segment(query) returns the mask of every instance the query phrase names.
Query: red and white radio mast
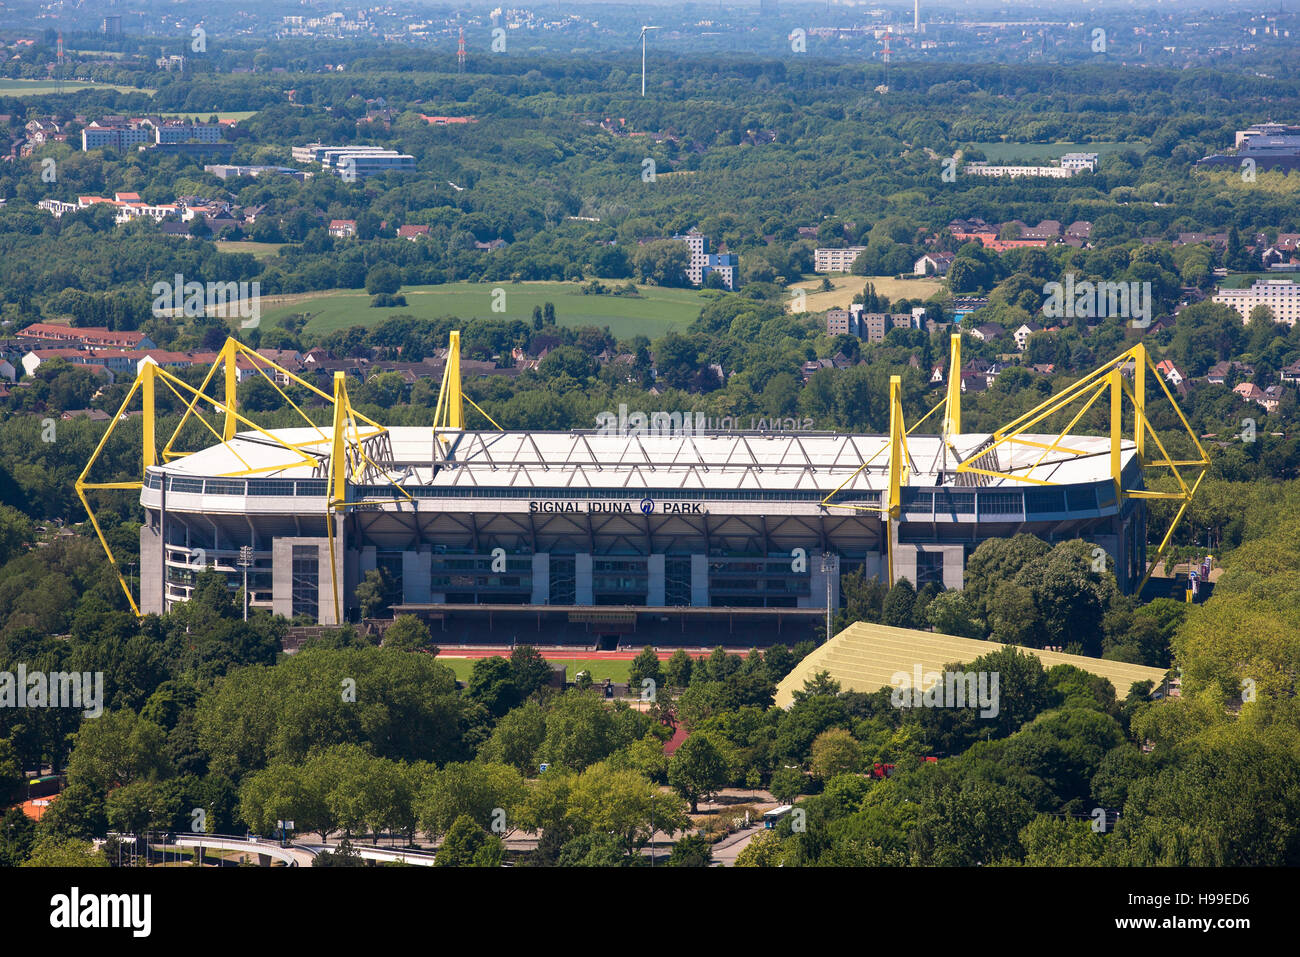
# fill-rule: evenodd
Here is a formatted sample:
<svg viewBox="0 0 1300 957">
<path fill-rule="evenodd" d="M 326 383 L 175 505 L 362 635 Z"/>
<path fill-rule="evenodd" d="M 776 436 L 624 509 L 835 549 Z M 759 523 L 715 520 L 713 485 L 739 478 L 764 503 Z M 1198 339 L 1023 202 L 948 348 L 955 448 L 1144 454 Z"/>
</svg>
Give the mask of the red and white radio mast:
<svg viewBox="0 0 1300 957">
<path fill-rule="evenodd" d="M 465 41 L 463 28 L 460 28 L 459 35 L 459 39 L 457 56 L 458 64 L 458 72 L 463 73 L 466 57 Z"/>
</svg>

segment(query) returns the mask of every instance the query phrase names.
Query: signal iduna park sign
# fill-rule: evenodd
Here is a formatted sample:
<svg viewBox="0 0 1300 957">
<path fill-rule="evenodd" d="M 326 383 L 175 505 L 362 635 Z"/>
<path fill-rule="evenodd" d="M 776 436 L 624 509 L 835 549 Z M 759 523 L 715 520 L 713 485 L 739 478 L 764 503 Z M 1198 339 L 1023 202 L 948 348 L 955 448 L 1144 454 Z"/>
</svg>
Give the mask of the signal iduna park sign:
<svg viewBox="0 0 1300 957">
<path fill-rule="evenodd" d="M 662 514 L 709 514 L 703 503 L 655 502 L 647 497 L 638 503 L 618 501 L 585 501 L 537 500 L 529 501 L 529 511 L 533 513 L 570 513 L 611 514 L 639 512 L 648 515 L 658 512 Z"/>
</svg>

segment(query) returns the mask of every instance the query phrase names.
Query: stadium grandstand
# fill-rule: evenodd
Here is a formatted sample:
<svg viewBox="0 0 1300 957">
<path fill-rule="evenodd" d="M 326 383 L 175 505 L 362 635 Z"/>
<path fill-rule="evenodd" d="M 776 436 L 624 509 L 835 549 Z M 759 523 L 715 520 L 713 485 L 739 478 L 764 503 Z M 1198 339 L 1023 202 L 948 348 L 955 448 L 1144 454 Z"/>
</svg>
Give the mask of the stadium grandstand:
<svg viewBox="0 0 1300 957">
<path fill-rule="evenodd" d="M 954 336 L 946 397 L 910 428 L 904 422 L 899 377 L 890 382 L 890 434 L 694 431 L 689 423 L 654 415 L 647 427 L 541 432 L 504 431 L 460 389 L 459 333 L 453 333 L 438 403 L 430 426 L 385 427 L 352 408 L 342 372 L 329 395 L 231 338 L 199 387 L 146 363 L 76 486 L 94 523 L 90 495 L 137 488 L 142 514 L 139 597 L 121 580 L 136 613 L 162 612 L 189 598 L 199 570 L 215 567 L 238 589 L 246 572 L 251 606 L 331 625 L 358 618 L 357 586 L 371 569 L 384 570 L 394 613 L 412 612 L 430 620 L 443 643 L 513 640 L 615 647 L 620 643 L 768 643 L 820 636 L 827 608 L 839 607 L 840 574 L 860 568 L 883 579 L 961 588 L 966 559 L 983 540 L 1027 532 L 1051 542 L 1081 537 L 1101 547 L 1124 592 L 1139 588 L 1147 572 L 1147 498 L 1189 501 L 1206 463 L 1202 449 L 1198 460 L 1172 461 L 1145 417 L 1148 381 L 1168 392 L 1140 344 L 1005 427 L 991 433 L 963 433 L 960 414 L 960 336 Z M 96 483 L 91 476 L 107 441 L 138 394 L 145 425 L 139 482 Z M 261 374 L 303 420 L 299 427 L 264 429 L 238 403 L 239 377 Z M 185 411 L 169 442 L 157 448 L 158 397 L 175 397 Z M 1110 403 L 1110 435 L 1073 435 L 1070 430 L 1090 406 Z M 218 442 L 186 453 L 175 447 L 197 417 Z M 1177 479 L 1175 491 L 1149 490 L 1144 473 L 1166 467 Z M 1064 430 L 1043 428 L 1073 404 L 1083 406 Z M 491 428 L 466 428 L 466 403 Z M 318 425 L 300 407 L 307 399 L 324 411 Z M 938 435 L 915 432 L 937 412 Z M 211 407 L 225 420 L 214 427 L 200 413 Z M 1123 434 L 1128 407 L 1132 409 L 1132 436 Z"/>
</svg>

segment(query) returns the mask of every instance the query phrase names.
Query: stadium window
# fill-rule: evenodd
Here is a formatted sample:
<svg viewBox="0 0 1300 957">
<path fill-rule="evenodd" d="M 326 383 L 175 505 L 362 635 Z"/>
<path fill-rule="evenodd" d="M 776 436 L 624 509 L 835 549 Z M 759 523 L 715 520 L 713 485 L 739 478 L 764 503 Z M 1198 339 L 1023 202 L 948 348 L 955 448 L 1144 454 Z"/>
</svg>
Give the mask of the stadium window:
<svg viewBox="0 0 1300 957">
<path fill-rule="evenodd" d="M 922 587 L 927 584 L 943 584 L 943 552 L 918 550 L 917 555 L 917 580 L 916 587 Z"/>
<path fill-rule="evenodd" d="M 303 546 L 295 545 L 292 549 L 292 614 L 296 616 L 301 614 L 317 620 L 319 616 L 319 547 L 309 545 Z"/>
</svg>

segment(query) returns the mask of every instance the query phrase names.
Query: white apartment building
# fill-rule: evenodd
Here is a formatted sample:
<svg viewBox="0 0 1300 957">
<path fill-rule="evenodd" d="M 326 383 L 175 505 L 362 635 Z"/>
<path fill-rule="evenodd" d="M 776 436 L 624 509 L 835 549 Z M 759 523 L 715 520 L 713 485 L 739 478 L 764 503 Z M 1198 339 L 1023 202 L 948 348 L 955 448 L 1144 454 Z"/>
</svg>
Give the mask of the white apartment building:
<svg viewBox="0 0 1300 957">
<path fill-rule="evenodd" d="M 972 162 L 964 167 L 964 174 L 1006 178 L 1027 177 L 1068 178 L 1073 175 L 1074 169 L 1060 166 L 998 165 L 990 165 L 984 162 Z"/>
<path fill-rule="evenodd" d="M 217 124 L 196 124 L 173 122 L 166 122 L 155 128 L 155 142 L 159 144 L 174 144 L 191 142 L 214 143 L 222 143 L 222 128 Z"/>
<path fill-rule="evenodd" d="M 814 271 L 818 273 L 848 273 L 857 257 L 865 250 L 866 246 L 850 246 L 842 248 L 816 248 L 814 254 Z"/>
<path fill-rule="evenodd" d="M 415 157 L 409 154 L 403 154 L 391 149 L 375 146 L 330 146 L 318 143 L 312 143 L 308 145 L 292 147 L 293 160 L 302 163 L 317 163 L 341 175 L 347 174 L 362 177 L 392 171 L 409 171 L 415 169 Z"/>
<path fill-rule="evenodd" d="M 1095 169 L 1098 159 L 1098 153 L 1072 152 L 1061 155 L 1060 168 L 1072 170 L 1072 172 L 1084 170 L 1091 171 Z"/>
<path fill-rule="evenodd" d="M 1293 326 L 1300 317 L 1300 284 L 1290 279 L 1259 279 L 1246 289 L 1219 289 L 1213 297 L 1213 301 L 1231 306 L 1239 312 L 1243 322 L 1247 322 L 1253 309 L 1261 305 L 1269 308 L 1275 321 Z"/>
</svg>

